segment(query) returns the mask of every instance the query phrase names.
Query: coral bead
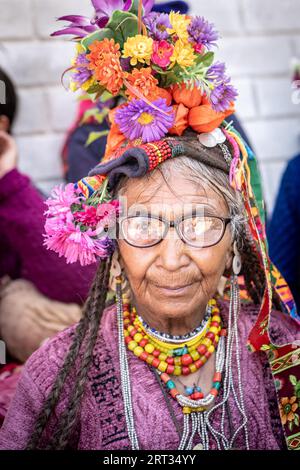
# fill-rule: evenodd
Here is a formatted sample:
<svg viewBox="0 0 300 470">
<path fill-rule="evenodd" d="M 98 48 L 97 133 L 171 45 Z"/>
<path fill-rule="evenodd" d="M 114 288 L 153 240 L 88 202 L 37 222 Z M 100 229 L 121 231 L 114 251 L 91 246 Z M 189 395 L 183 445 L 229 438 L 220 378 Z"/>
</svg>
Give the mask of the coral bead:
<svg viewBox="0 0 300 470">
<path fill-rule="evenodd" d="M 167 369 L 166 370 L 167 374 L 173 374 L 175 369 L 176 368 L 172 365 L 168 365 Z"/>
<path fill-rule="evenodd" d="M 148 357 L 149 357 L 147 353 L 146 353 L 144 350 L 140 356 L 139 355 L 140 359 L 141 359 L 146 362 Z"/>
<path fill-rule="evenodd" d="M 202 344 L 197 348 L 197 352 L 198 351 L 200 355 L 204 355 L 206 353 L 207 349 L 208 348 L 204 345 Z"/>
<path fill-rule="evenodd" d="M 158 368 L 158 367 L 160 364 L 160 363 L 159 359 L 154 357 L 153 361 L 152 362 L 153 367 Z"/>
<path fill-rule="evenodd" d="M 144 347 L 148 344 L 148 340 L 145 338 L 143 338 L 139 343 L 140 346 L 144 348 L 146 348 Z"/>
<path fill-rule="evenodd" d="M 189 354 L 185 354 L 181 357 L 181 361 L 182 365 L 186 366 L 192 363 L 193 362 L 192 358 Z"/>
</svg>

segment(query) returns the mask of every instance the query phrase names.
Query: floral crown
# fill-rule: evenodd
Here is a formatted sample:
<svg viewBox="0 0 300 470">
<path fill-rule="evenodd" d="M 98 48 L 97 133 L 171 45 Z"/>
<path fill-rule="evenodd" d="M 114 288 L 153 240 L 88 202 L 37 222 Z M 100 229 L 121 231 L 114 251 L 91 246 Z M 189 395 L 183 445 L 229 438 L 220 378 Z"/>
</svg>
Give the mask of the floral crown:
<svg viewBox="0 0 300 470">
<path fill-rule="evenodd" d="M 92 0 L 96 16 L 91 20 L 77 15 L 65 16 L 58 19 L 71 22 L 69 26 L 52 34 L 57 35 L 72 34 L 76 43 L 76 58 L 72 61 L 70 87 L 72 91 L 82 90 L 95 103 L 120 96 L 121 103 L 109 112 L 111 127 L 108 137 L 106 153 L 102 161 L 116 159 L 131 146 L 144 146 L 149 171 L 166 158 L 177 152 L 176 145 L 162 143 L 167 135 L 181 136 L 188 127 L 197 133 L 202 133 L 202 143 L 210 147 L 227 139 L 218 128 L 227 116 L 234 112 L 233 106 L 237 93 L 226 74 L 225 64 L 214 61 L 214 47 L 219 36 L 213 25 L 201 17 L 193 17 L 173 11 L 166 13 L 151 11 L 154 2 L 150 0 L 115 0 L 109 3 L 103 0 Z M 107 235 L 107 230 L 114 225 L 120 209 L 117 201 L 112 201 L 107 175 L 99 170 L 98 174 L 85 178 L 76 184 L 69 184 L 65 188 L 55 187 L 48 201 L 45 245 L 67 259 L 67 262 L 77 262 L 86 265 L 109 256 L 114 248 L 114 243 Z"/>
</svg>

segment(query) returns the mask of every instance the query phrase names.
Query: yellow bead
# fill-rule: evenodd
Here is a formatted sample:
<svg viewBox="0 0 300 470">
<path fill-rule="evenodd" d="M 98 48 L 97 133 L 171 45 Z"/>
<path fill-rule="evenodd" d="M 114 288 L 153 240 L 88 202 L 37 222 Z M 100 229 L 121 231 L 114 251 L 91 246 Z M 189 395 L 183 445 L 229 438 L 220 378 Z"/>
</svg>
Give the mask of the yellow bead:
<svg viewBox="0 0 300 470">
<path fill-rule="evenodd" d="M 168 357 L 167 354 L 166 355 L 163 351 L 158 357 L 158 359 L 162 361 L 166 361 L 167 357 Z"/>
<path fill-rule="evenodd" d="M 124 337 L 130 336 L 129 335 L 129 334 L 127 330 L 124 330 Z"/>
<path fill-rule="evenodd" d="M 184 406 L 183 409 L 182 408 L 184 414 L 190 414 L 191 413 L 191 409 L 188 407 Z"/>
<path fill-rule="evenodd" d="M 148 343 L 148 344 L 145 345 L 145 351 L 150 354 L 155 350 L 153 349 L 155 349 L 153 345 Z"/>
<path fill-rule="evenodd" d="M 193 373 L 197 371 L 197 366 L 196 368 L 195 364 L 191 364 L 188 366 L 192 374 Z"/>
<path fill-rule="evenodd" d="M 212 321 L 214 321 L 220 323 L 221 321 L 221 319 L 219 315 L 215 315 L 212 317 Z"/>
<path fill-rule="evenodd" d="M 213 334 L 217 334 L 219 332 L 219 328 L 218 328 L 214 326 L 210 328 L 210 332 L 215 333 Z"/>
<path fill-rule="evenodd" d="M 159 371 L 164 372 L 165 372 L 168 366 L 168 364 L 166 362 L 162 361 L 161 361 L 157 368 Z"/>
<path fill-rule="evenodd" d="M 212 341 L 208 338 L 204 338 L 201 344 L 205 345 L 207 348 L 212 344 Z"/>
<path fill-rule="evenodd" d="M 174 357 L 174 362 L 175 366 L 179 366 L 181 363 L 181 358 L 179 357 Z"/>
<path fill-rule="evenodd" d="M 208 352 L 212 354 L 215 350 L 215 348 L 212 344 L 209 348 L 208 346 Z"/>
<path fill-rule="evenodd" d="M 131 325 L 127 327 L 129 328 L 128 329 L 129 333 L 135 328 L 133 327 L 135 326 Z"/>
<path fill-rule="evenodd" d="M 133 351 L 136 356 L 139 357 L 142 353 L 144 351 L 142 347 L 138 346 L 133 350 Z"/>
<path fill-rule="evenodd" d="M 200 358 L 200 354 L 196 351 L 191 351 L 190 354 L 193 360 L 195 361 L 199 359 Z"/>
<path fill-rule="evenodd" d="M 128 344 L 128 349 L 132 351 L 138 346 L 136 342 L 134 341 L 130 341 Z"/>
<path fill-rule="evenodd" d="M 150 364 L 151 364 L 154 358 L 154 356 L 153 355 L 149 355 L 146 360 L 147 363 Z"/>
<path fill-rule="evenodd" d="M 219 336 L 215 336 L 215 342 L 218 343 L 220 338 Z"/>
<path fill-rule="evenodd" d="M 208 303 L 210 304 L 208 305 L 214 306 L 212 305 L 216 305 L 216 300 L 214 299 L 210 299 Z"/>
<path fill-rule="evenodd" d="M 180 376 L 181 374 L 181 367 L 176 365 L 175 364 L 173 375 Z"/>
<path fill-rule="evenodd" d="M 138 343 L 143 339 L 143 335 L 140 333 L 136 333 L 134 336 L 134 340 Z"/>
</svg>

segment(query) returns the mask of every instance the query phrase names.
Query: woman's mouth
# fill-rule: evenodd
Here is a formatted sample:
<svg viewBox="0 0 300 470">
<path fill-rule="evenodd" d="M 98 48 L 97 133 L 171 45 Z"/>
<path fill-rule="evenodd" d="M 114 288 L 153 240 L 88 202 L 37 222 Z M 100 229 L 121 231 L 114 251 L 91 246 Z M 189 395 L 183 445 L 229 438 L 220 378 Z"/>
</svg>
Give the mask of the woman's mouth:
<svg viewBox="0 0 300 470">
<path fill-rule="evenodd" d="M 194 282 L 185 285 L 173 286 L 162 285 L 158 285 L 154 284 L 154 287 L 160 291 L 163 295 L 172 296 L 176 296 L 185 295 L 189 289 L 193 286 Z"/>
</svg>

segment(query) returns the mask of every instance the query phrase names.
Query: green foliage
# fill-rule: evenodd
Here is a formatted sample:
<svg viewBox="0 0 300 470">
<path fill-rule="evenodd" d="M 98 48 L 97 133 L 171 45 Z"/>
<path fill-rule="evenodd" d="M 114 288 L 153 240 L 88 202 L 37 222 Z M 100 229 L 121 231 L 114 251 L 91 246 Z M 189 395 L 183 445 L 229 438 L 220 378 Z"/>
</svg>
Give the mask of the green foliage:
<svg viewBox="0 0 300 470">
<path fill-rule="evenodd" d="M 95 132 L 91 132 L 88 137 L 87 142 L 86 140 L 85 147 L 86 147 L 90 145 L 97 140 L 103 137 L 108 135 L 109 131 L 108 130 L 104 130 L 104 131 Z"/>
<path fill-rule="evenodd" d="M 112 32 L 116 43 L 120 43 L 121 50 L 128 37 L 134 36 L 138 34 L 138 21 L 137 17 L 133 13 L 116 10 L 112 15 L 106 27 L 108 29 Z"/>
<path fill-rule="evenodd" d="M 81 45 L 85 48 L 86 51 L 88 51 L 88 47 L 96 40 L 100 41 L 106 38 L 110 39 L 114 37 L 113 31 L 112 30 L 107 28 L 103 28 L 96 31 L 92 33 L 87 36 L 81 41 Z"/>
</svg>

